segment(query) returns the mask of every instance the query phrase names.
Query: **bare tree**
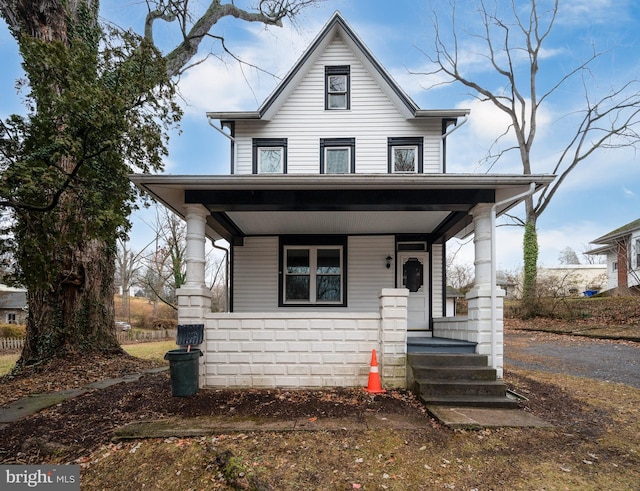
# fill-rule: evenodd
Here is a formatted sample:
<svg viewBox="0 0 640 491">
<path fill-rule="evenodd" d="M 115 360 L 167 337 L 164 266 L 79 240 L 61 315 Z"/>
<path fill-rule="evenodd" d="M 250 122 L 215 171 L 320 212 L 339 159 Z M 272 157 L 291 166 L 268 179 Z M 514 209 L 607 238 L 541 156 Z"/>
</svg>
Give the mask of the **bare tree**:
<svg viewBox="0 0 640 491">
<path fill-rule="evenodd" d="M 149 225 L 154 231 L 154 240 L 149 244 L 154 248 L 146 254 L 144 260 L 146 272 L 142 279 L 146 290 L 152 292 L 151 296 L 154 302 L 154 314 L 157 314 L 157 304 L 158 300 L 175 309 L 176 290 L 181 287 L 185 280 L 186 228 L 184 222 L 165 208 L 157 207 L 156 211 L 155 222 Z"/>
<path fill-rule="evenodd" d="M 491 103 L 510 120 L 499 140 L 509 140 L 505 147 L 489 156 L 492 165 L 506 154 L 513 151 L 517 152 L 524 176 L 533 174 L 536 162 L 532 157 L 537 148 L 538 122 L 541 108 L 555 97 L 567 97 L 561 93 L 570 82 L 579 81 L 584 95 L 584 104 L 563 119 L 571 121 L 570 129 L 563 129 L 563 148 L 557 155 L 552 171 L 558 178 L 538 195 L 525 198 L 525 218 L 513 218 L 525 229 L 523 250 L 524 270 L 523 298 L 527 315 L 536 315 L 535 291 L 538 255 L 537 221 L 569 174 L 581 163 L 600 149 L 634 146 L 638 143 L 637 127 L 639 122 L 640 100 L 640 82 L 636 80 L 625 81 L 603 94 L 597 94 L 596 63 L 604 53 L 594 49 L 589 57 L 566 71 L 545 71 L 544 75 L 554 81 L 541 83 L 541 76 L 545 65 L 541 64 L 547 42 L 556 23 L 560 8 L 558 0 L 530 0 L 526 3 L 513 0 L 490 2 L 478 0 L 476 10 L 480 25 L 479 32 L 471 32 L 459 25 L 456 0 L 450 0 L 448 4 L 449 17 L 444 22 L 444 17 L 433 9 L 434 37 L 433 53 L 424 52 L 433 67 L 422 74 L 438 81 L 429 84 L 429 88 L 442 84 L 459 83 L 465 86 L 478 101 Z M 471 56 L 479 57 L 500 80 L 486 83 L 480 77 L 469 74 L 465 62 Z M 474 42 L 475 51 L 463 50 L 463 34 Z"/>
<path fill-rule="evenodd" d="M 447 285 L 462 291 L 462 290 L 467 291 L 473 283 L 475 271 L 471 264 L 461 264 L 455 261 L 455 254 L 447 254 L 446 269 Z"/>
<path fill-rule="evenodd" d="M 593 248 L 588 245 L 583 243 L 582 250 L 581 254 L 583 258 L 583 264 L 606 264 L 606 256 L 586 253 Z"/>
<path fill-rule="evenodd" d="M 559 264 L 564 265 L 577 265 L 581 263 L 575 251 L 570 247 L 566 247 L 562 250 L 561 250 L 558 258 Z"/>
<path fill-rule="evenodd" d="M 142 266 L 141 261 L 142 258 L 141 253 L 137 253 L 129 248 L 128 242 L 122 239 L 118 239 L 117 243 L 116 260 L 116 286 L 120 286 L 122 291 L 122 303 L 124 315 L 130 320 L 130 293 L 131 287 L 138 276 Z"/>
</svg>

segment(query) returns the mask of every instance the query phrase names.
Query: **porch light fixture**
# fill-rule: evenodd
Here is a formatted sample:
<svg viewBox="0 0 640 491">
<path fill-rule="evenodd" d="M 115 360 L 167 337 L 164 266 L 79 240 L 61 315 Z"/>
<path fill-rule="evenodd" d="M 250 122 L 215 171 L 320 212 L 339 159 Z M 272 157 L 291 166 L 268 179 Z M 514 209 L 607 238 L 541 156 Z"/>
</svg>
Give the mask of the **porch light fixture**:
<svg viewBox="0 0 640 491">
<path fill-rule="evenodd" d="M 392 258 L 389 254 L 386 258 L 386 268 L 390 270 Z"/>
</svg>

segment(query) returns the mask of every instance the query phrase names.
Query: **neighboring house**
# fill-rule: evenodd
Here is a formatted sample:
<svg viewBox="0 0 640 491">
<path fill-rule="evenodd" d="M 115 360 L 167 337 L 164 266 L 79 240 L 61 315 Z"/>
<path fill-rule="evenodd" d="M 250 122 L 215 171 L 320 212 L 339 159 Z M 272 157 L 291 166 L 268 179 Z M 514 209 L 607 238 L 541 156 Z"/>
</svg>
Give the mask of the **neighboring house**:
<svg viewBox="0 0 640 491">
<path fill-rule="evenodd" d="M 553 175 L 447 174 L 448 138 L 470 111 L 463 109 L 420 109 L 387 73 L 339 13 L 335 14 L 272 94 L 257 111 L 211 112 L 206 114 L 231 140 L 230 175 L 133 175 L 132 182 L 187 220 L 186 284 L 178 291 L 180 324 L 205 324 L 201 386 L 224 387 L 313 387 L 366 385 L 372 348 L 377 350 L 384 385 L 405 388 L 408 384 L 407 354 L 416 341 L 447 338 L 470 344 L 476 353 L 484 354 L 501 379 L 503 366 L 502 290 L 495 286 L 494 218 L 522 200 L 524 196 L 551 183 Z M 468 317 L 446 317 L 445 243 L 454 236 L 465 236 L 475 231 L 475 285 L 468 294 Z M 211 313 L 211 293 L 204 284 L 204 239 L 228 241 L 230 252 L 229 313 Z"/>
<path fill-rule="evenodd" d="M 0 323 L 13 324 L 26 324 L 27 308 L 27 301 L 26 297 L 27 291 L 23 289 L 8 287 L 4 285 L 0 285 Z"/>
<path fill-rule="evenodd" d="M 640 219 L 637 219 L 590 242 L 597 247 L 585 253 L 592 255 L 606 255 L 607 261 L 607 289 L 632 287 L 640 284 Z"/>
<path fill-rule="evenodd" d="M 551 294 L 559 296 L 572 296 L 583 295 L 587 292 L 596 292 L 601 291 L 607 287 L 607 264 L 576 264 L 574 265 L 561 265 L 553 267 L 542 267 L 538 269 L 538 279 L 543 287 L 546 281 Z"/>
<path fill-rule="evenodd" d="M 457 315 L 457 299 L 464 298 L 464 294 L 460 293 L 457 289 L 447 285 L 446 290 L 446 295 L 445 310 L 444 317 L 453 317 Z"/>
</svg>

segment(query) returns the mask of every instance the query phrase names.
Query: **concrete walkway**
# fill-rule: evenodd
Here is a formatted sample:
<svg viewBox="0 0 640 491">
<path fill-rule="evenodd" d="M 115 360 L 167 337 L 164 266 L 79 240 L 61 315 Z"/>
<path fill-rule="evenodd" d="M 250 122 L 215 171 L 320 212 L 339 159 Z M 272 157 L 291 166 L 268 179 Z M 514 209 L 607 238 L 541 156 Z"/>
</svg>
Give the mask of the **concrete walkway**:
<svg viewBox="0 0 640 491">
<path fill-rule="evenodd" d="M 68 399 L 74 398 L 79 396 L 94 389 L 100 389 L 121 383 L 128 383 L 136 381 L 144 374 L 155 373 L 168 370 L 168 367 L 160 367 L 146 370 L 138 374 L 129 375 L 117 378 L 100 380 L 86 385 L 81 388 L 42 394 L 34 394 L 18 400 L 0 408 L 0 429 L 27 416 L 34 414 L 45 408 L 58 404 Z"/>
<path fill-rule="evenodd" d="M 391 429 L 400 430 L 418 430 L 425 427 L 425 418 L 417 416 L 406 416 L 395 414 L 375 413 L 353 418 L 313 418 L 309 419 L 239 418 L 223 416 L 207 416 L 187 418 L 170 418 L 159 420 L 136 421 L 116 429 L 113 436 L 114 440 L 124 440 L 145 438 L 192 437 L 205 436 L 218 433 L 331 431 Z M 512 409 L 435 406 L 428 406 L 429 412 L 444 425 L 454 428 L 474 429 L 504 427 L 551 427 L 548 423 L 520 409 Z"/>
<path fill-rule="evenodd" d="M 434 417 L 447 426 L 455 428 L 466 428 L 473 429 L 497 427 L 551 427 L 550 424 L 535 416 L 520 409 L 483 408 L 471 407 L 437 406 L 428 405 L 427 409 Z"/>
</svg>

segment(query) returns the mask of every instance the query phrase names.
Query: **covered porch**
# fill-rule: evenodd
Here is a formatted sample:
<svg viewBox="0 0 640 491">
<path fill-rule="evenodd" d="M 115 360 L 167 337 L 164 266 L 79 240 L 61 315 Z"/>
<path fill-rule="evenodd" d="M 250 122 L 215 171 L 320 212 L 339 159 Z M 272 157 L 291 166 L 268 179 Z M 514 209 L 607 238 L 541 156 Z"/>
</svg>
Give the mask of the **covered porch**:
<svg viewBox="0 0 640 491">
<path fill-rule="evenodd" d="M 205 324 L 200 385 L 210 387 L 300 387 L 363 386 L 367 383 L 371 350 L 376 349 L 384 387 L 408 387 L 410 376 L 407 366 L 410 338 L 423 337 L 443 338 L 473 343 L 477 354 L 486 355 L 487 362 L 501 379 L 503 366 L 502 291 L 495 286 L 495 217 L 552 180 L 550 176 L 473 176 L 467 175 L 359 176 L 137 176 L 131 180 L 187 220 L 186 282 L 179 291 L 179 324 Z M 412 292 L 404 286 L 401 269 L 376 290 L 377 299 L 362 309 L 355 302 L 334 306 L 296 308 L 276 302 L 271 309 L 234 308 L 234 283 L 230 284 L 231 312 L 211 313 L 211 294 L 205 283 L 205 240 L 226 239 L 233 251 L 246 246 L 252 238 L 285 236 L 293 234 L 343 234 L 349 237 L 395 237 L 395 247 L 387 259 L 387 269 L 398 269 L 399 243 L 425 242 L 430 253 L 438 246 L 442 255 L 425 270 L 425 329 L 413 330 Z M 450 237 L 474 233 L 475 255 L 475 285 L 468 295 L 468 315 L 464 317 L 444 317 L 444 293 L 446 282 L 444 262 L 444 245 Z"/>
</svg>

